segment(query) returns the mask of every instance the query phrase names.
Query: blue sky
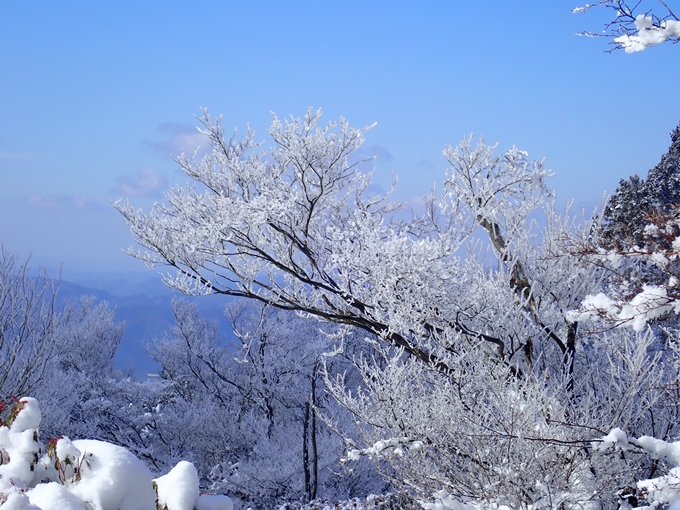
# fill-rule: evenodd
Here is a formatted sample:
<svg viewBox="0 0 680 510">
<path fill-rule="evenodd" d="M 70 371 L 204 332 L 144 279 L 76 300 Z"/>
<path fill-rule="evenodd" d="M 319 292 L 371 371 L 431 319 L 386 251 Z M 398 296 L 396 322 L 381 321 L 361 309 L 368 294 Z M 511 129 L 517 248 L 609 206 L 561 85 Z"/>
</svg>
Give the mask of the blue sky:
<svg viewBox="0 0 680 510">
<path fill-rule="evenodd" d="M 309 106 L 324 108 L 328 120 L 344 115 L 354 126 L 379 122 L 367 137 L 366 149 L 377 153 L 377 181 L 386 183 L 392 171 L 399 176 L 397 197 L 407 199 L 426 193 L 435 182 L 442 184 L 446 165 L 441 153 L 445 143 L 456 145 L 466 134 L 482 135 L 506 149 L 516 144 L 557 172 L 550 182 L 562 207 L 569 199 L 592 209 L 605 191 L 613 192 L 619 180 L 635 173 L 644 175 L 668 148 L 670 131 L 680 122 L 680 46 L 667 44 L 636 54 L 606 53 L 606 41 L 574 36 L 576 30 L 599 30 L 606 13 L 570 14 L 579 0 L 471 1 L 250 1 L 78 2 L 0 1 L 0 240 L 8 251 L 33 255 L 33 264 L 64 265 L 65 276 L 77 271 L 137 270 L 142 265 L 121 253 L 132 242 L 124 222 L 108 202 L 122 195 L 146 210 L 172 184 L 185 182 L 168 155 L 198 144 L 193 116 L 204 106 L 213 114 L 223 114 L 225 127 L 251 125 L 264 138 L 272 110 L 281 115 L 302 115 Z"/>
</svg>

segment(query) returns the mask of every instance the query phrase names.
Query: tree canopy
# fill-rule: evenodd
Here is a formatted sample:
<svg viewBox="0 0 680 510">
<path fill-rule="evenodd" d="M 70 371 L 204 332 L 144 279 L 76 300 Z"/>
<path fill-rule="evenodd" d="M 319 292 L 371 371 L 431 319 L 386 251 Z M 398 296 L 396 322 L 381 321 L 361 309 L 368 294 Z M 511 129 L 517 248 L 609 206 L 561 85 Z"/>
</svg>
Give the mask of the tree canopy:
<svg viewBox="0 0 680 510">
<path fill-rule="evenodd" d="M 677 411 L 664 405 L 664 389 L 677 375 L 667 346 L 651 331 L 596 326 L 589 315 L 577 313 L 585 299 L 603 290 L 608 271 L 571 255 L 572 245 L 589 243 L 597 229 L 596 220 L 555 213 L 545 179 L 551 173 L 516 147 L 497 154 L 496 147 L 467 139 L 442 151 L 449 167 L 442 191 L 423 198 L 423 212 L 409 215 L 388 196 L 371 193 L 371 172 L 365 173 L 356 152 L 369 128 L 351 128 L 346 120 L 320 125 L 321 112 L 309 110 L 303 118 L 273 119 L 269 132 L 272 144 L 266 149 L 249 130 L 243 138 L 225 138 L 220 122 L 203 113 L 201 130 L 209 139 L 210 152 L 201 159 L 181 154 L 176 161 L 193 183 L 173 189 L 146 214 L 121 199 L 115 203 L 142 249 L 130 252 L 150 266 L 170 268 L 163 281 L 188 294 L 214 293 L 248 298 L 326 324 L 327 349 L 321 369 L 327 389 L 359 423 L 348 430 L 328 416 L 329 426 L 345 438 L 346 462 L 369 456 L 387 479 L 426 498 L 442 490 L 453 497 L 521 507 L 554 508 L 559 501 L 575 505 L 616 501 L 619 489 L 644 477 L 650 465 L 647 457 L 624 458 L 591 445 L 618 426 L 635 436 L 669 433 Z M 353 360 L 361 383 L 328 369 L 328 360 L 347 351 L 349 337 L 365 339 Z"/>
</svg>

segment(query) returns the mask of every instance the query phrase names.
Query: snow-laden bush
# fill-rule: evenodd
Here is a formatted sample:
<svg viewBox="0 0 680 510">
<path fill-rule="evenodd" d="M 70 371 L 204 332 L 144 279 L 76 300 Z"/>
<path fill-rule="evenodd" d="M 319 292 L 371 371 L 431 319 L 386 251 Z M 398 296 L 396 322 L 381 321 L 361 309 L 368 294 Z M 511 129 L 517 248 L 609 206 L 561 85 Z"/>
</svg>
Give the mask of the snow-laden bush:
<svg viewBox="0 0 680 510">
<path fill-rule="evenodd" d="M 96 440 L 70 440 L 64 436 L 50 441 L 44 450 L 37 434 L 42 416 L 36 398 L 18 398 L 0 422 L 0 509 L 9 510 L 232 510 L 232 502 L 228 497 L 219 495 L 200 495 L 197 471 L 189 462 L 180 462 L 170 473 L 155 480 L 145 464 L 126 449 L 116 445 Z"/>
</svg>

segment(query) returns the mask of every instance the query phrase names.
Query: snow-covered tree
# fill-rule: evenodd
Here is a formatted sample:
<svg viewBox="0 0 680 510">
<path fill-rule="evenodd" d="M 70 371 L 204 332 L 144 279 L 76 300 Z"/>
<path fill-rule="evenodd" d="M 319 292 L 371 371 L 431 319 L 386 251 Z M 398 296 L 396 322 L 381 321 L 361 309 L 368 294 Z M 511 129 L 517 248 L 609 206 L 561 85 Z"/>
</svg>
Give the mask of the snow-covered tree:
<svg viewBox="0 0 680 510">
<path fill-rule="evenodd" d="M 218 334 L 215 324 L 202 320 L 194 304 L 175 299 L 173 306 L 176 324 L 167 335 L 155 341 L 151 354 L 161 366 L 160 376 L 170 392 L 158 413 L 154 414 L 149 434 L 154 437 L 155 458 L 169 467 L 182 458 L 189 459 L 197 466 L 206 485 L 228 493 L 254 508 L 270 508 L 281 502 L 355 496 L 384 486 L 375 475 L 361 468 L 362 480 L 338 474 L 344 470 L 339 462 L 341 447 L 340 440 L 317 416 L 318 412 L 333 416 L 340 414 L 337 405 L 327 394 L 319 369 L 321 352 L 319 325 L 298 318 L 291 314 L 245 302 L 233 302 L 227 309 L 227 315 L 238 338 L 228 342 Z"/>
<path fill-rule="evenodd" d="M 669 0 L 643 0 L 631 2 L 624 0 L 598 0 L 591 4 L 587 4 L 573 9 L 573 13 L 583 13 L 595 8 L 608 9 L 611 15 L 610 21 L 606 22 L 602 32 L 585 31 L 578 34 L 591 37 L 605 37 L 613 39 L 611 43 L 613 50 L 623 49 L 628 53 L 638 52 L 652 46 L 666 42 L 677 43 L 680 39 L 680 20 L 678 16 L 678 6 Z"/>
<path fill-rule="evenodd" d="M 575 243 L 571 251 L 586 263 L 600 266 L 606 272 L 606 286 L 602 291 L 587 298 L 581 307 L 582 317 L 598 317 L 610 323 L 619 325 L 628 324 L 639 330 L 643 329 L 649 320 L 671 315 L 680 309 L 680 263 L 677 258 L 680 247 L 680 124 L 671 134 L 672 143 L 667 153 L 662 156 L 660 163 L 650 170 L 645 180 L 635 175 L 627 180 L 622 180 L 616 192 L 607 202 L 601 223 L 586 244 Z"/>
<path fill-rule="evenodd" d="M 59 319 L 55 303 L 56 283 L 43 271 L 38 278 L 33 278 L 28 275 L 29 265 L 27 260 L 23 262 L 0 246 L 0 360 L 0 395 L 3 399 L 10 395 L 23 395 L 34 391 L 38 386 L 47 384 L 46 374 L 50 371 L 56 354 L 60 354 L 62 349 L 56 335 Z"/>
<path fill-rule="evenodd" d="M 553 508 L 562 505 L 615 505 L 619 488 L 635 482 L 649 463 L 645 459 L 603 458 L 592 449 L 591 442 L 618 426 L 637 436 L 665 434 L 676 416 L 662 404 L 659 388 L 674 378 L 674 366 L 653 351 L 654 334 L 621 329 L 596 334 L 569 315 L 587 296 L 599 292 L 606 271 L 568 256 L 569 240 L 588 241 L 595 225 L 553 212 L 545 179 L 550 173 L 515 147 L 499 155 L 482 141 L 473 147 L 469 138 L 443 152 L 450 167 L 441 197 L 434 192 L 425 200 L 425 213 L 405 220 L 389 197 L 370 194 L 370 174 L 363 174 L 350 156 L 361 145 L 366 129 L 351 129 L 346 121 L 319 128 L 320 112 L 309 111 L 305 117 L 281 122 L 276 116 L 269 131 L 274 144 L 268 152 L 261 150 L 250 130 L 242 140 L 224 138 L 221 124 L 205 114 L 202 120 L 212 151 L 200 161 L 183 155 L 176 160 L 195 184 L 173 189 L 148 215 L 119 200 L 116 205 L 145 251 L 133 253 L 150 266 L 168 266 L 176 271 L 163 277 L 167 284 L 190 294 L 214 293 L 244 297 L 336 325 L 330 349 L 342 353 L 346 336 L 360 333 L 366 341 L 353 360 L 363 379 L 359 385 L 327 370 L 324 380 L 337 399 L 358 418 L 358 440 L 348 433 L 346 460 L 371 456 L 387 478 L 426 497 L 442 490 L 459 501 L 468 498 L 520 508 Z M 533 219 L 543 211 L 542 227 Z M 344 424 L 330 422 L 341 434 Z"/>
<path fill-rule="evenodd" d="M 161 467 L 155 463 L 145 432 L 150 414 L 163 396 L 163 384 L 135 381 L 114 370 L 113 358 L 123 334 L 123 325 L 114 321 L 114 314 L 106 302 L 96 303 L 93 298 L 87 296 L 58 303 L 58 285 L 43 271 L 36 277 L 30 277 L 28 261 L 20 262 L 16 256 L 0 249 L 0 401 L 11 402 L 12 396 L 31 394 L 42 401 L 42 413 L 45 418 L 43 432 L 48 438 L 66 435 L 104 440 L 127 447 L 157 470 Z"/>
<path fill-rule="evenodd" d="M 66 301 L 60 308 L 58 314 L 58 327 L 54 329 L 52 341 L 56 346 L 56 352 L 52 353 L 50 370 L 46 371 L 43 383 L 33 389 L 32 394 L 42 402 L 42 412 L 46 419 L 45 433 L 50 437 L 65 435 L 84 437 L 103 438 L 98 428 L 105 421 L 101 389 L 114 384 L 116 377 L 114 373 L 113 358 L 122 338 L 124 325 L 114 322 L 114 313 L 105 302 L 97 303 L 91 296 L 84 296 L 79 299 Z"/>
<path fill-rule="evenodd" d="M 642 246 L 649 241 L 644 229 L 650 224 L 658 220 L 660 216 L 677 214 L 677 208 L 680 203 L 680 123 L 671 134 L 671 145 L 667 153 L 663 155 L 660 162 L 648 172 L 647 178 L 643 179 L 635 175 L 627 179 L 622 179 L 616 191 L 607 201 L 598 235 L 598 241 L 604 248 L 622 250 L 636 246 Z"/>
</svg>

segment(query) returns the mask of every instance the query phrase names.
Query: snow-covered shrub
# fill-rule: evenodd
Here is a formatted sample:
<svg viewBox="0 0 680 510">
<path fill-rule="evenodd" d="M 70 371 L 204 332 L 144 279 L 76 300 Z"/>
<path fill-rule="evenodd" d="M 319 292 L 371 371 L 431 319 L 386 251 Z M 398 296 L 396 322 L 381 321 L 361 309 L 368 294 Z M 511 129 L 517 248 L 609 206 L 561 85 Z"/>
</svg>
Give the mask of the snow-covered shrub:
<svg viewBox="0 0 680 510">
<path fill-rule="evenodd" d="M 38 402 L 34 399 L 26 398 L 21 400 L 15 399 L 16 404 L 9 408 L 6 418 L 0 421 L 0 503 L 16 500 L 24 500 L 24 494 L 35 479 L 40 450 L 38 431 L 41 417 Z"/>
<path fill-rule="evenodd" d="M 225 496 L 200 496 L 196 471 L 190 463 L 181 463 L 167 475 L 154 481 L 150 472 L 144 463 L 127 450 L 119 446 L 95 440 L 71 440 L 62 437 L 48 443 L 47 452 L 41 457 L 42 448 L 38 434 L 41 417 L 38 401 L 28 397 L 16 400 L 0 425 L 0 509 L 5 510 L 154 510 L 232 510 L 231 500 Z"/>
</svg>

